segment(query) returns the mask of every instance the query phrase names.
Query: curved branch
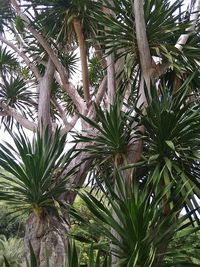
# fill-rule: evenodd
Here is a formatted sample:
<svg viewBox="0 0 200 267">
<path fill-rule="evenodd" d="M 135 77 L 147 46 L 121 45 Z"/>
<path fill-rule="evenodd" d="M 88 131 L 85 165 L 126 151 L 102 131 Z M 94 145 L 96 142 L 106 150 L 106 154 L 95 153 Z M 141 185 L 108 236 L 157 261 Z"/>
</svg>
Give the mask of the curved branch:
<svg viewBox="0 0 200 267">
<path fill-rule="evenodd" d="M 74 116 L 70 122 L 68 121 L 62 106 L 58 103 L 56 99 L 53 97 L 51 100 L 53 104 L 57 109 L 59 113 L 64 124 L 64 128 L 62 128 L 61 133 L 62 135 L 69 132 L 75 125 L 77 121 L 79 118 L 79 116 L 77 114 L 75 115 Z"/>
<path fill-rule="evenodd" d="M 54 75 L 56 80 L 60 86 L 63 90 L 64 91 L 70 96 L 70 93 L 72 96 L 74 91 L 78 92 L 77 91 L 77 90 L 75 86 L 70 81 L 68 82 L 64 85 L 63 84 L 60 76 L 58 72 L 54 72 L 56 73 Z M 77 92 L 78 96 L 79 97 L 77 100 L 75 96 L 74 102 L 72 98 L 71 98 L 73 102 L 77 108 L 77 109 L 79 112 L 79 113 L 83 114 L 87 111 L 87 107 L 85 102 L 83 100 L 78 93 Z M 79 101 L 79 99 L 80 97 L 81 101 Z"/>
<path fill-rule="evenodd" d="M 6 113 L 7 116 L 12 116 L 20 125 L 29 130 L 35 132 L 37 131 L 37 125 L 34 123 L 25 118 L 15 110 L 15 109 L 8 106 L 2 102 L 0 102 L 0 107 L 2 108 L 4 113 Z"/>
</svg>

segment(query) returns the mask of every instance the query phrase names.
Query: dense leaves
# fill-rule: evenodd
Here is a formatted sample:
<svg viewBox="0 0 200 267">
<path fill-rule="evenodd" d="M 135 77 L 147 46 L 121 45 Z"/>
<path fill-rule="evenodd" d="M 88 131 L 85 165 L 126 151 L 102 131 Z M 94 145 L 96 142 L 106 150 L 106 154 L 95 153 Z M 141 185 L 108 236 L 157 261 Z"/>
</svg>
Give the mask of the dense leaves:
<svg viewBox="0 0 200 267">
<path fill-rule="evenodd" d="M 0 162 L 1 167 L 5 169 L 8 172 L 2 174 L 4 180 L 1 184 L 1 191 L 0 198 L 10 204 L 14 205 L 20 211 L 32 210 L 37 214 L 54 210 L 54 213 L 58 207 L 58 203 L 57 202 L 60 195 L 67 190 L 67 182 L 72 171 L 67 173 L 63 173 L 69 164 L 71 158 L 72 150 L 67 153 L 64 152 L 66 135 L 61 137 L 58 128 L 54 134 L 50 135 L 47 129 L 43 137 L 38 133 L 36 137 L 33 138 L 32 142 L 27 138 L 23 132 L 19 132 L 19 134 L 10 133 L 13 139 L 15 146 L 15 148 L 8 143 L 1 144 L 0 155 L 1 155 Z"/>
<path fill-rule="evenodd" d="M 56 222 L 61 223 L 62 207 L 72 203 L 75 195 L 78 191 L 93 216 L 98 218 L 99 225 L 90 224 L 90 220 L 81 217 L 75 209 L 71 209 L 72 216 L 89 230 L 86 236 L 94 243 L 90 248 L 88 266 L 113 266 L 118 259 L 116 264 L 128 267 L 194 266 L 198 249 L 191 251 L 191 257 L 186 258 L 187 247 L 171 249 L 170 242 L 182 232 L 183 238 L 198 230 L 199 216 L 200 181 L 199 154 L 200 129 L 199 84 L 199 18 L 194 19 L 193 8 L 196 1 L 192 0 L 187 12 L 183 6 L 184 1 L 154 0 L 146 0 L 138 3 L 144 3 L 144 22 L 147 27 L 140 32 L 147 36 L 146 52 L 150 54 L 151 59 L 146 70 L 142 58 L 141 45 L 136 28 L 140 23 L 134 14 L 135 2 L 126 0 L 99 1 L 91 0 L 44 0 L 25 1 L 0 1 L 0 28 L 2 44 L 0 48 L 0 115 L 14 142 L 14 147 L 9 143 L 0 144 L 0 166 L 6 170 L 0 183 L 0 200 L 15 206 L 14 213 L 27 212 L 37 219 L 43 231 L 45 222 L 52 222 L 56 215 Z M 73 242 L 69 244 L 68 267 L 80 266 L 79 251 Z M 19 126 L 20 124 L 36 131 L 38 116 L 50 130 L 39 129 L 31 142 Z M 77 146 L 66 153 L 66 132 L 73 128 L 73 141 Z M 36 254 L 30 243 L 30 261 L 26 266 L 38 266 Z M 79 190 L 87 176 L 92 191 Z M 148 79 L 152 81 L 152 87 L 144 95 L 145 83 Z M 46 255 L 46 265 L 50 266 L 51 255 Z M 180 37 L 188 42 L 179 48 Z M 52 234 L 50 225 L 42 234 Z M 74 134 L 77 128 L 83 127 L 84 131 Z M 102 238 L 92 238 L 95 232 Z M 92 192 L 99 193 L 102 197 L 94 196 Z M 80 63 L 77 55 L 78 47 L 80 52 Z M 9 258 L 4 263 L 9 267 Z M 70 80 L 76 76 L 75 84 Z M 78 71 L 81 64 L 82 76 Z M 16 124 L 20 130 L 16 133 Z M 61 131 L 56 126 L 61 124 Z M 100 244 L 99 239 L 106 242 Z"/>
</svg>

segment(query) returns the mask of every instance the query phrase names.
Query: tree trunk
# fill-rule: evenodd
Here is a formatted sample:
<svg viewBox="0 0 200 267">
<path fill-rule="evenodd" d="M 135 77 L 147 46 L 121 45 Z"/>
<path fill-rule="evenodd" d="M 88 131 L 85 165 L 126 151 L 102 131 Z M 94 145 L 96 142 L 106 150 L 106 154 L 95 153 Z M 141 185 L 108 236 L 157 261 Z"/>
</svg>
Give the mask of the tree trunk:
<svg viewBox="0 0 200 267">
<path fill-rule="evenodd" d="M 48 255 L 49 259 L 49 266 L 54 267 L 59 267 L 64 265 L 66 260 L 67 245 L 67 241 L 66 234 L 68 232 L 69 228 L 67 224 L 56 217 L 51 215 L 51 216 L 46 215 L 38 216 L 34 214 L 36 213 L 31 213 L 27 221 L 26 226 L 24 241 L 24 245 L 25 249 L 24 254 L 24 262 L 26 258 L 29 262 L 30 258 L 29 243 L 32 245 L 39 267 L 45 267 L 45 255 Z"/>
<path fill-rule="evenodd" d="M 89 89 L 89 75 L 87 59 L 87 48 L 85 39 L 83 33 L 83 26 L 80 20 L 78 19 L 74 19 L 74 23 L 73 23 L 77 38 L 79 43 L 80 51 L 80 58 L 82 71 L 82 75 L 83 87 L 84 97 L 87 104 L 89 103 L 91 99 Z"/>
<path fill-rule="evenodd" d="M 47 65 L 45 73 L 43 77 L 40 82 L 39 87 L 39 94 L 38 113 L 38 123 L 40 131 L 41 131 L 48 126 L 50 131 L 51 131 L 51 121 L 50 106 L 51 88 L 52 86 L 55 69 L 55 67 L 51 59 L 49 59 Z"/>
</svg>

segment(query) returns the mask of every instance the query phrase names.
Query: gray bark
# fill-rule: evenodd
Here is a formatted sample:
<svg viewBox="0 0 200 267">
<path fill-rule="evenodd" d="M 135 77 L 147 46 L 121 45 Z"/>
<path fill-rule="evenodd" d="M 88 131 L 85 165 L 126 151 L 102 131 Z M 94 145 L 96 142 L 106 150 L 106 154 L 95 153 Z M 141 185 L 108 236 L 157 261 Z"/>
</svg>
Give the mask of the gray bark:
<svg viewBox="0 0 200 267">
<path fill-rule="evenodd" d="M 139 56 L 142 74 L 142 79 L 144 79 L 148 90 L 150 90 L 151 73 L 152 69 L 152 60 L 149 47 L 146 31 L 146 24 L 144 16 L 144 12 L 143 1 L 139 0 L 134 0 L 133 5 L 133 10 L 135 18 L 135 24 L 136 36 L 137 44 L 139 52 Z"/>
<path fill-rule="evenodd" d="M 24 241 L 24 245 L 25 249 L 24 254 L 24 262 L 23 266 L 25 266 L 25 257 L 29 261 L 30 257 L 29 246 L 29 241 L 33 248 L 39 267 L 45 267 L 45 253 L 47 252 L 49 256 L 49 262 L 51 267 L 58 267 L 63 266 L 66 260 L 67 243 L 66 234 L 69 230 L 67 224 L 56 217 L 46 215 L 42 215 L 38 216 L 33 213 L 31 213 L 26 224 L 26 227 Z"/>
<path fill-rule="evenodd" d="M 45 128 L 48 126 L 51 131 L 51 124 L 50 105 L 51 89 L 53 80 L 54 78 L 54 74 L 55 68 L 53 63 L 50 58 L 48 61 L 48 63 L 46 69 L 45 74 L 41 80 L 40 79 L 39 90 L 39 94 L 38 113 L 38 121 L 39 127 L 41 130 L 42 126 Z"/>
</svg>

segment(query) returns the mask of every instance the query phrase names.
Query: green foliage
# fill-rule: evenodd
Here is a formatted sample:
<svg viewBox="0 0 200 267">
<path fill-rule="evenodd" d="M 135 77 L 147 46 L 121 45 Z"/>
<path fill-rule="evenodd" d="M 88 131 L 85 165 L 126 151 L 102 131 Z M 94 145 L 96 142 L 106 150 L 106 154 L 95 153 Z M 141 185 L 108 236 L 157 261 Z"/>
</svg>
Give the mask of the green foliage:
<svg viewBox="0 0 200 267">
<path fill-rule="evenodd" d="M 19 76 L 15 78 L 11 76 L 7 79 L 3 79 L 3 81 L 0 85 L 0 100 L 4 103 L 9 107 L 14 108 L 20 112 L 25 118 L 29 117 L 29 118 L 33 116 L 33 108 L 37 106 L 36 101 L 35 103 L 36 98 L 36 94 L 32 93 L 29 89 L 28 91 L 25 81 L 19 77 Z M 12 129 L 14 121 L 12 117 L 10 116 L 3 116 L 1 120 L 1 122 L 5 123 L 8 128 Z"/>
<path fill-rule="evenodd" d="M 21 17 L 20 16 L 16 16 L 15 20 L 15 24 L 16 28 L 19 32 L 23 32 L 25 27 L 24 23 Z"/>
<path fill-rule="evenodd" d="M 17 208 L 14 212 L 21 211 L 33 211 L 38 215 L 44 212 L 48 212 L 52 211 L 57 212 L 58 203 L 58 199 L 61 194 L 66 191 L 67 185 L 66 185 L 70 175 L 75 171 L 73 170 L 64 175 L 63 172 L 66 168 L 71 160 L 72 149 L 67 153 L 64 152 L 66 135 L 61 136 L 58 128 L 52 135 L 46 128 L 46 130 L 43 136 L 39 133 L 33 138 L 32 142 L 27 138 L 23 132 L 19 131 L 18 135 L 10 132 L 15 144 L 15 148 L 8 143 L 2 144 L 0 146 L 0 166 L 6 170 L 6 173 L 1 173 L 4 179 L 1 183 L 0 200 L 3 200 L 7 203 L 13 205 Z"/>
<path fill-rule="evenodd" d="M 174 186 L 177 187 L 182 186 L 180 193 L 183 198 L 187 193 L 188 196 L 184 204 L 187 212 L 196 209 L 194 216 L 198 222 L 199 205 L 196 199 L 200 197 L 199 184 L 200 171 L 199 164 L 199 154 L 200 122 L 199 103 L 188 101 L 187 85 L 191 78 L 188 78 L 176 94 L 171 92 L 165 86 L 160 96 L 156 94 L 152 96 L 152 100 L 146 109 L 146 113 L 141 115 L 142 123 L 145 128 L 145 133 L 140 135 L 144 142 L 143 165 L 146 165 L 146 179 L 148 179 L 149 175 L 148 173 L 158 173 L 162 174 L 162 185 L 158 185 L 158 181 L 154 180 L 154 183 L 157 184 L 157 191 L 159 191 L 162 186 L 167 186 L 173 181 L 175 182 Z"/>
<path fill-rule="evenodd" d="M 111 260 L 110 256 L 106 255 L 102 258 L 100 251 L 98 251 L 94 250 L 93 246 L 90 247 L 89 252 L 88 264 L 87 265 L 83 265 L 79 263 L 80 256 L 78 252 L 77 248 L 74 242 L 69 242 L 68 245 L 68 252 L 66 256 L 66 264 L 63 266 L 56 266 L 59 267 L 81 267 L 85 266 L 92 267 L 111 267 Z M 26 267 L 39 267 L 37 263 L 37 260 L 35 255 L 31 243 L 29 247 L 30 252 L 30 256 L 29 260 L 26 261 Z M 21 265 L 20 264 L 14 265 L 13 264 L 12 260 L 4 256 L 5 267 L 21 267 Z M 45 267 L 49 267 L 49 258 L 47 254 L 44 265 Z M 0 266 L 3 266 L 3 262 L 2 265 Z"/>
<path fill-rule="evenodd" d="M 121 163 L 125 160 L 128 148 L 128 144 L 132 139 L 134 135 L 134 128 L 137 127 L 132 125 L 136 120 L 135 116 L 131 116 L 131 112 L 132 110 L 127 113 L 123 112 L 120 107 L 120 103 L 118 102 L 112 106 L 109 111 L 104 112 L 100 107 L 96 107 L 97 122 L 86 117 L 82 116 L 85 121 L 91 126 L 95 129 L 94 133 L 86 136 L 82 135 L 75 135 L 75 142 L 82 142 L 89 143 L 84 150 L 89 152 L 94 157 L 106 161 L 114 162 L 116 164 Z M 94 141 L 94 145 L 89 144 Z"/>
<path fill-rule="evenodd" d="M 94 251 L 97 248 L 101 247 L 102 248 L 106 242 L 106 240 L 104 236 L 103 236 L 95 230 L 99 225 L 103 225 L 103 222 L 93 215 L 86 205 L 82 198 L 78 195 L 73 205 L 73 209 L 77 211 L 79 215 L 83 220 L 74 220 L 72 219 L 71 223 L 71 227 L 69 235 L 72 239 L 76 240 L 76 246 L 78 251 L 80 264 L 85 265 L 87 265 L 88 259 L 91 252 L 91 243 L 94 244 L 93 247 Z M 99 200 L 103 197 L 98 196 Z M 88 224 L 85 223 L 87 220 Z"/>
<path fill-rule="evenodd" d="M 99 59 L 95 56 L 93 57 L 89 60 L 89 78 L 91 85 L 92 86 L 96 88 L 98 87 L 99 83 L 103 78 L 103 73 L 104 75 L 103 69 L 101 65 L 101 63 Z"/>
<path fill-rule="evenodd" d="M 97 2 L 89 0 L 75 0 L 65 1 L 61 0 L 47 1 L 36 0 L 32 1 L 28 0 L 30 1 L 26 1 L 28 6 L 33 3 L 35 9 L 39 11 L 37 15 L 35 23 L 37 22 L 39 27 L 40 27 L 42 32 L 45 29 L 47 37 L 54 36 L 60 44 L 65 44 L 66 40 L 67 40 L 72 44 L 76 42 L 76 37 L 73 30 L 73 22 L 74 18 L 79 18 L 83 25 L 84 33 L 86 37 L 90 36 L 91 32 L 95 31 L 96 28 L 98 28 L 98 24 L 96 18 L 95 19 L 96 12 L 101 12 L 101 1 Z M 42 13 L 40 11 L 42 5 Z"/>
<path fill-rule="evenodd" d="M 11 237 L 22 237 L 24 233 L 24 227 L 25 219 L 27 219 L 22 217 L 22 216 L 15 218 L 14 219 L 12 215 L 9 215 L 10 211 L 11 213 L 12 211 L 9 206 L 5 206 L 5 203 L 1 203 L 0 206 L 1 213 L 0 216 L 0 235 L 4 235 L 8 240 Z"/>
<path fill-rule="evenodd" d="M 0 47 L 0 68 L 1 76 L 3 73 L 4 75 L 6 71 L 14 70 L 17 67 L 18 63 L 16 59 L 12 53 L 5 48 L 4 49 L 1 45 Z"/>
<path fill-rule="evenodd" d="M 0 266 L 4 267 L 4 257 L 8 260 L 12 267 L 20 267 L 21 265 L 21 260 L 23 249 L 22 240 L 14 237 L 11 237 L 7 239 L 4 235 L 1 235 L 0 238 Z M 5 265 L 6 267 L 8 266 L 6 265 Z"/>
<path fill-rule="evenodd" d="M 83 96 L 83 87 L 77 89 L 82 100 L 80 102 L 82 117 L 90 126 L 91 132 L 75 136 L 75 142 L 85 143 L 86 147 L 79 152 L 86 152 L 84 160 L 94 159 L 90 166 L 89 173 L 93 180 L 105 182 L 102 186 L 97 187 L 104 192 L 107 199 L 106 205 L 91 193 L 79 192 L 90 213 L 83 209 L 84 217 L 73 209 L 71 213 L 83 228 L 80 232 L 75 228 L 73 234 L 93 243 L 88 254 L 88 267 L 110 266 L 110 250 L 126 267 L 141 266 L 145 267 L 158 266 L 194 266 L 199 264 L 198 247 L 190 250 L 187 243 L 181 248 L 171 240 L 178 237 L 181 241 L 198 230 L 200 187 L 199 151 L 200 129 L 199 100 L 191 101 L 191 92 L 199 96 L 199 80 L 200 40 L 198 20 L 186 44 L 181 51 L 176 46 L 179 37 L 186 33 L 190 26 L 189 19 L 191 11 L 181 12 L 182 1 L 158 0 L 144 0 L 144 7 L 147 37 L 151 56 L 155 62 L 152 66 L 152 80 L 158 76 L 162 63 L 171 68 L 155 82 L 156 86 L 151 88 L 152 93 L 145 109 L 138 110 L 135 106 L 136 100 L 141 91 L 142 79 L 140 56 L 135 29 L 135 19 L 132 5 L 134 1 L 124 0 L 101 1 L 87 0 L 36 0 L 18 1 L 27 17 L 27 23 L 18 15 L 13 16 L 10 1 L 0 1 L 0 33 L 7 27 L 11 32 L 17 28 L 18 32 L 14 43 L 26 56 L 30 56 L 31 64 L 37 67 L 43 77 L 50 52 L 39 44 L 35 36 L 40 34 L 55 54 L 51 54 L 52 58 L 57 57 L 60 66 L 56 68 L 62 83 L 67 82 L 67 77 L 59 69 L 65 69 L 69 77 L 76 69 L 77 58 L 71 51 L 75 50 L 78 42 L 74 29 L 74 21 L 78 20 L 82 28 L 82 33 L 87 43 L 87 53 L 98 46 L 104 58 L 111 54 L 116 61 L 120 58 L 116 65 L 116 82 L 118 95 L 123 96 L 122 103 L 116 103 L 107 111 L 106 100 L 109 89 L 104 93 L 101 107 L 96 107 L 96 120 L 91 119 L 93 101 L 101 80 L 106 77 L 98 59 L 94 56 L 89 65 L 91 103 L 87 103 L 86 111 L 82 109 Z M 60 195 L 66 192 L 68 179 L 73 172 L 66 174 L 66 170 L 72 158 L 76 156 L 74 149 L 65 154 L 65 137 L 57 130 L 51 135 L 48 131 L 42 136 L 38 134 L 31 143 L 21 131 L 18 135 L 11 133 L 15 144 L 14 148 L 8 143 L 0 145 L 0 165 L 8 172 L 0 182 L 0 199 L 17 207 L 12 211 L 18 215 L 21 212 L 34 212 L 38 215 L 45 214 L 60 215 L 61 210 Z M 32 117 L 32 112 L 36 106 L 34 95 L 28 91 L 22 78 L 34 80 L 34 74 L 24 66 L 24 62 L 18 62 L 8 50 L 0 47 L 0 69 L 1 73 L 0 100 L 5 106 L 0 109 L 2 120 L 8 127 L 12 125 L 13 119 L 7 115 L 9 109 L 17 110 L 26 122 L 27 114 Z M 62 104 L 61 113 L 67 114 L 64 123 L 76 113 L 77 109 L 67 93 L 62 93 L 62 85 L 53 80 L 51 94 L 51 113 L 53 120 L 60 123 L 59 109 L 54 100 Z M 79 245 L 69 244 L 68 267 L 81 265 Z M 135 146 L 138 140 L 142 143 L 143 151 L 140 162 L 135 163 Z M 31 257 L 27 266 L 37 266 L 32 247 L 30 246 Z M 180 212 L 184 207 L 187 214 L 181 218 Z M 139 125 L 144 126 L 144 132 L 138 133 Z M 75 179 L 75 183 L 84 180 L 85 173 L 83 177 Z M 103 263 L 103 256 L 108 255 L 109 260 Z M 133 152 L 133 165 L 128 165 Z M 127 179 L 130 187 L 124 185 Z M 46 266 L 50 265 L 46 256 Z M 35 88 L 39 85 L 33 80 Z M 9 266 L 9 257 L 5 264 Z M 127 112 L 122 111 L 125 105 Z M 133 188 L 129 184 L 134 181 Z M 22 67 L 16 69 L 19 63 Z M 116 167 L 123 168 L 116 171 Z"/>
<path fill-rule="evenodd" d="M 180 251 L 180 249 L 183 253 L 182 259 L 183 261 L 188 260 L 188 262 L 196 264 L 199 266 L 200 264 L 200 256 L 199 252 L 200 248 L 199 244 L 200 238 L 200 231 L 197 232 L 186 236 L 185 235 L 184 237 L 182 232 L 185 230 L 183 230 L 176 234 L 174 238 L 170 244 L 170 251 L 174 253 L 166 253 L 166 262 L 167 262 L 172 265 L 169 266 L 182 266 L 180 265 L 175 265 L 176 263 L 176 256 L 178 255 L 178 251 Z"/>
<path fill-rule="evenodd" d="M 127 266 L 135 267 L 136 266 L 160 266 L 165 263 L 163 260 L 162 249 L 164 245 L 166 250 L 170 242 L 176 233 L 180 230 L 185 229 L 184 237 L 200 229 L 197 227 L 193 229 L 188 222 L 188 214 L 179 218 L 180 210 L 183 200 L 179 199 L 179 190 L 173 191 L 173 195 L 172 193 L 166 201 L 166 195 L 170 190 L 170 185 L 156 194 L 153 193 L 154 189 L 152 188 L 151 183 L 141 190 L 135 183 L 132 189 L 123 183 L 123 178 L 119 172 L 116 177 L 117 187 L 114 192 L 112 188 L 108 185 L 109 194 L 107 196 L 111 207 L 104 206 L 103 203 L 91 194 L 87 192 L 83 193 L 79 193 L 81 197 L 85 202 L 87 207 L 94 216 L 99 219 L 102 223 L 94 227 L 98 235 L 100 233 L 111 241 L 111 253 L 117 255 L 119 261 Z M 177 199 L 177 203 L 169 213 L 165 216 L 165 209 L 175 197 Z M 81 220 L 82 223 L 89 224 L 84 218 L 80 217 L 78 213 L 71 209 L 71 213 L 77 220 Z M 179 263 L 179 255 L 184 255 L 182 250 L 177 253 L 176 263 Z M 185 258 L 185 264 L 189 261 Z M 172 251 L 168 250 L 166 251 L 170 253 Z M 156 178 L 160 180 L 160 176 Z M 93 227 L 91 223 L 89 227 Z M 164 249 L 164 255 L 166 252 Z"/>
</svg>

